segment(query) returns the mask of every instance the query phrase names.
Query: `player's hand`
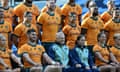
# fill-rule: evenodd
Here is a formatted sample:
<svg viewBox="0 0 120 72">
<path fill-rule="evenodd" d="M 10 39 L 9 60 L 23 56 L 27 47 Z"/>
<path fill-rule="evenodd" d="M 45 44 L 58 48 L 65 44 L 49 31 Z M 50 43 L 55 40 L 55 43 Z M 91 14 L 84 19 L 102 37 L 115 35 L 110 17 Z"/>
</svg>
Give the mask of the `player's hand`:
<svg viewBox="0 0 120 72">
<path fill-rule="evenodd" d="M 59 62 L 55 62 L 55 65 L 60 65 L 60 63 Z"/>
<path fill-rule="evenodd" d="M 84 68 L 88 70 L 91 68 L 88 66 L 86 67 Z"/>
<path fill-rule="evenodd" d="M 34 65 L 35 67 L 42 66 L 41 64 L 35 63 Z"/>
<path fill-rule="evenodd" d="M 93 70 L 94 69 L 98 68 L 96 66 L 92 66 Z"/>
<path fill-rule="evenodd" d="M 76 64 L 77 69 L 78 68 L 81 68 L 82 67 L 81 64 Z"/>
<path fill-rule="evenodd" d="M 23 64 L 19 64 L 19 67 L 23 68 L 25 66 Z"/>
<path fill-rule="evenodd" d="M 4 71 L 8 72 L 12 72 L 12 70 L 11 69 L 7 69 Z"/>
<path fill-rule="evenodd" d="M 110 65 L 114 66 L 118 65 L 115 63 L 110 63 Z"/>
</svg>

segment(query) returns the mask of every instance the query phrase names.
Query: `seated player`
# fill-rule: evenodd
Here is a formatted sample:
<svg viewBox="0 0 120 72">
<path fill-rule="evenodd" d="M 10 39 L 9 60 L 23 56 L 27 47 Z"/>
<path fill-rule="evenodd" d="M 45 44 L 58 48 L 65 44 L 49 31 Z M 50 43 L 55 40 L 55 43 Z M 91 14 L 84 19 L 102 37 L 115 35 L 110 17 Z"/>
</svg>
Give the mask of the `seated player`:
<svg viewBox="0 0 120 72">
<path fill-rule="evenodd" d="M 37 39 L 37 35 L 34 29 L 29 29 L 27 32 L 28 42 L 23 45 L 18 49 L 18 53 L 21 57 L 23 61 L 24 65 L 24 70 L 26 70 L 22 72 L 30 72 L 28 71 L 33 72 L 42 72 L 42 63 L 43 59 L 45 59 L 43 60 L 49 64 L 59 64 L 59 63 L 54 61 L 49 57 L 45 51 L 45 50 L 43 46 L 39 45 L 36 43 Z M 56 72 L 59 72 L 57 68 L 57 66 L 51 66 L 53 67 L 49 66 L 45 69 L 56 70 Z"/>
<path fill-rule="evenodd" d="M 81 35 L 77 37 L 76 46 L 73 50 L 70 51 L 71 62 L 72 64 L 73 65 L 77 67 L 78 67 L 82 68 L 83 72 L 99 72 L 96 66 L 95 66 L 93 58 L 88 48 L 87 47 L 86 45 L 85 47 L 85 41 L 86 39 L 84 35 Z"/>
<path fill-rule="evenodd" d="M 110 52 L 109 46 L 106 45 L 107 37 L 105 33 L 99 33 L 97 37 L 98 43 L 99 44 L 96 44 L 93 48 L 93 49 L 95 56 L 95 64 L 99 67 L 100 71 L 101 72 L 116 72 L 116 68 L 113 66 L 112 65 L 113 62 L 111 61 L 113 60 L 112 57 L 113 54 Z"/>
<path fill-rule="evenodd" d="M 120 33 L 118 33 L 114 34 L 114 37 L 113 37 L 115 44 L 114 46 L 110 48 L 110 50 L 113 54 L 115 57 L 114 63 L 115 62 L 117 66 L 117 71 L 115 72 L 120 72 Z"/>
<path fill-rule="evenodd" d="M 11 60 L 9 59 L 11 59 L 19 64 L 20 67 L 24 67 L 23 66 L 20 60 L 18 59 L 20 58 L 18 58 L 14 55 L 10 49 L 6 48 L 7 47 L 6 44 L 6 40 L 7 40 L 5 36 L 1 34 L 0 35 L 0 72 L 20 72 L 20 71 L 19 67 L 18 69 L 12 69 L 11 62 Z"/>
<path fill-rule="evenodd" d="M 58 62 L 60 62 L 60 64 L 62 67 L 62 72 L 81 72 L 81 69 L 80 68 L 72 67 L 69 65 L 70 58 L 69 57 L 69 49 L 65 44 L 65 36 L 63 32 L 58 32 L 56 35 L 56 43 L 52 46 L 51 47 L 50 49 L 49 47 L 49 51 L 48 55 L 54 60 Z"/>
<path fill-rule="evenodd" d="M 69 14 L 69 24 L 63 27 L 63 29 L 62 29 L 66 37 L 66 45 L 71 49 L 73 49 L 75 47 L 75 43 L 77 39 L 77 38 L 80 34 L 81 30 L 80 26 L 77 26 L 76 21 L 76 15 L 77 17 L 76 13 L 72 12 L 70 13 Z"/>
</svg>

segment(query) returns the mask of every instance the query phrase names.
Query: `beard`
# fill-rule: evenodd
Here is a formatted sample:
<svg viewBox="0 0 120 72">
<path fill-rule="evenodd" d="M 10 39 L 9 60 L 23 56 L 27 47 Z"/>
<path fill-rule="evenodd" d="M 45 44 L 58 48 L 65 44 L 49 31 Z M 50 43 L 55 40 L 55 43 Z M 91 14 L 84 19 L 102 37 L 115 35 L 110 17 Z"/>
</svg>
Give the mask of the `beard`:
<svg viewBox="0 0 120 72">
<path fill-rule="evenodd" d="M 32 0 L 31 1 L 27 1 L 28 3 L 32 3 Z"/>
<path fill-rule="evenodd" d="M 94 12 L 93 15 L 94 16 L 98 16 L 98 12 Z"/>
</svg>

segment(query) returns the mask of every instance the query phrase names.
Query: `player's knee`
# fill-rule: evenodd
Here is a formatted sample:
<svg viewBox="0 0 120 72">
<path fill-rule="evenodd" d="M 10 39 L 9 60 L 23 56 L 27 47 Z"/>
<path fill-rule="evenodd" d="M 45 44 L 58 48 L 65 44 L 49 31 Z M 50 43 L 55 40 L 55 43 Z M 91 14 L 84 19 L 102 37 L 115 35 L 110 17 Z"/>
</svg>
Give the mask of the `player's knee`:
<svg viewBox="0 0 120 72">
<path fill-rule="evenodd" d="M 44 72 L 62 72 L 62 68 L 60 66 L 56 66 L 50 65 L 52 66 L 47 66 L 47 67 Z"/>
<path fill-rule="evenodd" d="M 31 69 L 30 72 L 42 72 L 42 67 L 35 67 Z"/>
</svg>

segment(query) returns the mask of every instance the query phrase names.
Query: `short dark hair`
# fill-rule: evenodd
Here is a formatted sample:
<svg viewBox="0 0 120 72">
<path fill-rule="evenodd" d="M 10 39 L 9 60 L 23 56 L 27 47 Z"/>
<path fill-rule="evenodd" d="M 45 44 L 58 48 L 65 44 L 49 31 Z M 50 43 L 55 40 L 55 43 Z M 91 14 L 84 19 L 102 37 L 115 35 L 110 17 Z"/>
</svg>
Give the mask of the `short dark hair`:
<svg viewBox="0 0 120 72">
<path fill-rule="evenodd" d="M 32 14 L 32 12 L 27 11 L 25 12 L 24 13 L 24 17 L 29 16 L 27 15 Z"/>
<path fill-rule="evenodd" d="M 29 29 L 27 32 L 27 34 L 31 34 L 33 32 L 37 32 L 33 29 Z"/>
<path fill-rule="evenodd" d="M 103 33 L 104 34 L 107 36 L 104 32 L 100 32 L 97 36 L 97 41 L 99 41 L 99 39 Z"/>
<path fill-rule="evenodd" d="M 87 0 L 86 4 L 85 4 L 88 9 L 89 7 L 89 3 L 94 0 Z"/>
<path fill-rule="evenodd" d="M 82 34 L 78 36 L 76 42 L 75 42 L 77 45 L 77 41 L 81 39 L 83 37 L 87 38 L 86 37 L 86 36 Z"/>
</svg>

